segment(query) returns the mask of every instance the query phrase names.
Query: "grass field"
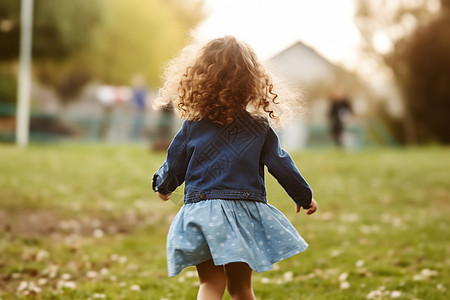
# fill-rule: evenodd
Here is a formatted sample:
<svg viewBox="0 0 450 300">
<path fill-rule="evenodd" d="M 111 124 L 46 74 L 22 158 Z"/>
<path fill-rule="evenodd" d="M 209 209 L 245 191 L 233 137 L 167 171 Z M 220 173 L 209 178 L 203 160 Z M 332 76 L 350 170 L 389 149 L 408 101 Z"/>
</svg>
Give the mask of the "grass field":
<svg viewBox="0 0 450 300">
<path fill-rule="evenodd" d="M 179 208 L 174 202 L 181 199 L 180 193 L 174 194 L 174 201 L 165 203 L 157 199 L 150 187 L 150 177 L 164 159 L 164 153 L 152 153 L 136 147 L 78 146 L 33 146 L 26 150 L 19 150 L 12 146 L 0 145 L 0 300 L 26 298 L 49 299 L 195 299 L 198 284 L 194 268 L 189 268 L 174 278 L 167 278 L 165 256 L 165 238 L 171 220 Z M 267 178 L 269 202 L 284 212 L 311 246 L 307 251 L 277 264 L 275 270 L 254 274 L 254 286 L 257 299 L 422 299 L 450 299 L 450 148 L 372 149 L 350 152 L 332 150 L 304 151 L 292 154 L 302 173 L 313 187 L 320 210 L 314 215 L 294 214 L 294 204 L 271 176 Z"/>
</svg>

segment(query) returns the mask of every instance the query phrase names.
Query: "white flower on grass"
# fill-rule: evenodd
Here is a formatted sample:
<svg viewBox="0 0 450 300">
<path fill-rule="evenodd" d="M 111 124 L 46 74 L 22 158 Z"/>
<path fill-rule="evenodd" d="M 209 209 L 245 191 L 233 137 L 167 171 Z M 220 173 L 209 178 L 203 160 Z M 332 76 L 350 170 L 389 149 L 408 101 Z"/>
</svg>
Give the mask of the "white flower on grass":
<svg viewBox="0 0 450 300">
<path fill-rule="evenodd" d="M 121 256 L 118 260 L 119 263 L 121 264 L 125 264 L 127 261 L 127 257 L 125 256 Z"/>
<path fill-rule="evenodd" d="M 421 281 L 426 279 L 420 274 L 417 274 L 413 276 L 413 280 L 416 281 Z"/>
<path fill-rule="evenodd" d="M 64 239 L 64 244 L 68 247 L 72 249 L 78 249 L 80 246 L 80 242 L 81 238 L 79 234 L 74 233 L 68 236 Z"/>
<path fill-rule="evenodd" d="M 403 225 L 403 223 L 402 219 L 397 217 L 398 218 L 394 218 L 392 221 L 393 228 L 394 227 L 399 227 Z"/>
<path fill-rule="evenodd" d="M 71 275 L 67 273 L 65 273 L 61 275 L 61 279 L 65 281 L 66 281 L 71 279 Z"/>
<path fill-rule="evenodd" d="M 104 235 L 104 233 L 102 229 L 98 228 L 94 230 L 93 235 L 94 238 L 102 238 Z"/>
<path fill-rule="evenodd" d="M 185 277 L 184 276 L 180 276 L 178 279 L 178 282 L 182 283 L 185 282 Z"/>
<path fill-rule="evenodd" d="M 125 287 L 127 284 L 124 282 L 120 282 L 119 285 L 119 287 Z"/>
<path fill-rule="evenodd" d="M 120 255 L 115 254 L 111 254 L 110 256 L 110 260 L 113 261 L 114 261 L 118 260 L 119 256 Z"/>
<path fill-rule="evenodd" d="M 57 275 L 59 270 L 59 266 L 55 265 L 50 265 L 42 271 L 42 275 L 47 276 L 50 278 L 56 278 Z"/>
<path fill-rule="evenodd" d="M 368 295 L 367 294 L 366 299 L 378 299 L 382 297 L 383 296 L 383 292 L 379 290 L 372 290 L 374 291 L 370 291 Z"/>
<path fill-rule="evenodd" d="M 66 281 L 64 284 L 64 288 L 72 289 L 72 290 L 76 289 L 76 283 L 73 281 Z"/>
<path fill-rule="evenodd" d="M 35 293 L 39 293 L 41 292 L 41 288 L 37 287 L 32 280 L 31 282 L 30 280 L 29 289 L 29 290 Z"/>
<path fill-rule="evenodd" d="M 25 291 L 26 290 L 28 286 L 28 282 L 27 281 L 24 281 L 20 282 L 20 283 L 18 287 L 17 286 L 16 292 L 20 293 L 21 292 Z"/>
<path fill-rule="evenodd" d="M 357 265 L 355 266 L 359 268 L 363 266 L 364 266 L 365 262 L 362 260 L 358 260 L 355 265 Z"/>
<path fill-rule="evenodd" d="M 186 277 L 189 278 L 195 277 L 197 276 L 197 272 L 195 271 L 187 271 L 186 273 Z"/>
<path fill-rule="evenodd" d="M 141 290 L 140 286 L 138 285 L 132 285 L 130 288 L 131 291 L 140 292 Z"/>
<path fill-rule="evenodd" d="M 44 250 L 39 250 L 36 255 L 36 261 L 38 261 L 39 262 L 44 260 L 50 257 L 50 255 L 48 251 Z"/>
<path fill-rule="evenodd" d="M 76 289 L 76 283 L 72 281 L 69 281 L 61 280 L 57 282 L 57 288 L 58 290 L 65 289 L 72 289 L 72 290 Z"/>
<path fill-rule="evenodd" d="M 98 273 L 95 271 L 88 271 L 86 275 L 88 277 L 86 278 L 92 279 L 96 279 L 98 277 Z"/>
<path fill-rule="evenodd" d="M 446 289 L 444 285 L 442 284 L 437 284 L 436 288 L 441 291 L 445 291 Z"/>
<path fill-rule="evenodd" d="M 430 277 L 432 277 L 437 276 L 438 272 L 434 270 L 426 269 L 422 269 L 421 272 L 422 275 L 429 278 Z"/>
<path fill-rule="evenodd" d="M 339 281 L 343 282 L 347 280 L 348 276 L 348 274 L 349 273 L 345 272 L 339 275 Z"/>
<path fill-rule="evenodd" d="M 43 278 L 40 278 L 37 283 L 42 286 L 42 285 L 46 285 L 47 283 L 47 279 Z"/>
<path fill-rule="evenodd" d="M 21 278 L 21 274 L 19 273 L 12 273 L 11 277 L 14 279 L 18 279 Z"/>
<path fill-rule="evenodd" d="M 95 299 L 105 299 L 106 297 L 106 295 L 101 293 L 96 293 L 91 296 Z"/>
<path fill-rule="evenodd" d="M 344 281 L 340 283 L 340 289 L 348 289 L 350 286 L 349 282 L 345 281 Z"/>
<path fill-rule="evenodd" d="M 422 269 L 420 273 L 413 276 L 413 280 L 416 281 L 428 280 L 429 279 L 432 277 L 437 276 L 438 272 L 434 270 L 426 269 Z"/>
<path fill-rule="evenodd" d="M 103 276 L 107 276 L 109 274 L 109 270 L 107 268 L 103 268 L 100 270 L 100 274 Z"/>
<path fill-rule="evenodd" d="M 270 283 L 270 279 L 266 277 L 262 277 L 264 278 L 261 278 L 261 283 L 265 284 L 269 284 Z"/>
<path fill-rule="evenodd" d="M 285 282 L 289 282 L 293 280 L 293 272 L 291 271 L 287 271 L 289 272 L 285 272 L 283 275 L 283 278 Z"/>
<path fill-rule="evenodd" d="M 390 297 L 393 298 L 400 298 L 401 296 L 401 292 L 399 291 L 393 291 L 390 293 Z"/>
</svg>

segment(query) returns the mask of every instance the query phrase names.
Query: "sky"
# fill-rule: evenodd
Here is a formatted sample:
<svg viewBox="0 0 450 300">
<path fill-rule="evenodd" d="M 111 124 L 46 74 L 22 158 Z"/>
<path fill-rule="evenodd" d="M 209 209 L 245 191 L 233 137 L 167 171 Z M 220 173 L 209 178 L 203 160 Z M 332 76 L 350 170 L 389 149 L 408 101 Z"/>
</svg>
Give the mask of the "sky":
<svg viewBox="0 0 450 300">
<path fill-rule="evenodd" d="M 315 49 L 327 59 L 334 63 L 342 64 L 350 69 L 355 69 L 357 65 L 357 47 L 360 37 L 353 20 L 355 6 L 352 0 L 205 0 L 206 18 L 194 32 L 194 36 L 202 42 L 229 34 L 246 41 L 253 47 L 261 59 L 266 59 L 291 45 L 297 41 L 301 41 Z"/>
</svg>

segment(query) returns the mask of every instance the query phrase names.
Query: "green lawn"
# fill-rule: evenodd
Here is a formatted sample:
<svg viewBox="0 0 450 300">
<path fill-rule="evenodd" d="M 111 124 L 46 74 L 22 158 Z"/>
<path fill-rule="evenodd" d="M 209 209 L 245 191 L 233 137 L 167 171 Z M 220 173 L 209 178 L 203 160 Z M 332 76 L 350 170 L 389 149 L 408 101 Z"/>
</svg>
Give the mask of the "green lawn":
<svg viewBox="0 0 450 300">
<path fill-rule="evenodd" d="M 182 197 L 176 192 L 173 202 L 162 203 L 150 189 L 150 177 L 164 159 L 165 153 L 151 153 L 139 147 L 75 146 L 63 145 L 33 146 L 26 150 L 19 150 L 12 146 L 0 145 L 0 300 L 31 297 L 44 299 L 195 299 L 197 287 L 195 269 L 190 267 L 175 278 L 167 278 L 165 258 L 165 237 L 171 220 L 179 208 L 174 202 Z M 450 299 L 450 149 L 434 147 L 405 149 L 374 149 L 346 152 L 334 150 L 304 151 L 292 154 L 302 173 L 313 187 L 320 211 L 310 217 L 294 213 L 294 204 L 271 176 L 267 178 L 269 202 L 285 213 L 311 246 L 307 251 L 277 264 L 275 270 L 254 274 L 254 288 L 258 299 L 430 299 Z"/>
</svg>

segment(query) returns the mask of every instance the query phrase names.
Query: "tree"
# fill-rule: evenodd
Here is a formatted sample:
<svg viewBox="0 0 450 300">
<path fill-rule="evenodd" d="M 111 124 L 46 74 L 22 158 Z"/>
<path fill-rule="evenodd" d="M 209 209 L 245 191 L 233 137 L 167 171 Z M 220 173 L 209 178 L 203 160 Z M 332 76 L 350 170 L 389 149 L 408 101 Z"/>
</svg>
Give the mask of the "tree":
<svg viewBox="0 0 450 300">
<path fill-rule="evenodd" d="M 75 71 L 76 82 L 69 87 L 67 83 L 69 78 L 74 77 L 73 73 L 69 75 L 66 70 L 56 67 L 64 64 L 73 57 L 73 55 L 85 47 L 91 40 L 92 28 L 99 23 L 101 17 L 100 8 L 100 2 L 87 0 L 67 1 L 40 0 L 34 1 L 33 34 L 33 43 L 32 54 L 35 72 L 39 81 L 54 87 L 62 99 L 67 99 L 77 94 L 80 88 L 89 78 L 84 72 L 82 77 Z M 3 63 L 0 74 L 4 82 L 15 82 L 16 69 L 6 65 L 13 65 L 18 62 L 20 31 L 20 0 L 1 0 L 0 5 L 0 63 Z M 0 102 L 16 102 L 16 90 L 15 85 L 0 84 Z"/>
<path fill-rule="evenodd" d="M 413 1 L 389 0 L 358 0 L 355 18 L 356 23 L 361 33 L 362 39 L 362 49 L 367 58 L 372 61 L 374 66 L 381 66 L 384 72 L 393 77 L 394 81 L 399 89 L 402 96 L 405 109 L 404 124 L 406 129 L 404 133 L 408 142 L 420 142 L 424 139 L 419 139 L 416 127 L 421 126 L 425 123 L 430 122 L 430 118 L 419 119 L 415 117 L 413 101 L 408 90 L 410 86 L 404 84 L 408 74 L 412 69 L 407 65 L 411 62 L 407 60 L 405 53 L 410 50 L 412 37 L 417 30 L 419 30 L 434 20 L 439 13 L 441 7 L 444 8 L 449 1 L 447 0 L 441 0 L 441 6 L 438 0 L 419 0 Z M 419 100 L 416 96 L 415 101 L 427 102 L 427 98 L 422 98 Z"/>
<path fill-rule="evenodd" d="M 169 1 L 155 0 L 109 0 L 104 12 L 103 22 L 96 28 L 95 41 L 85 52 L 83 57 L 87 61 L 95 76 L 105 82 L 119 84 L 128 84 L 133 74 L 137 72 L 144 74 L 150 86 L 157 86 L 160 82 L 160 71 L 163 64 L 169 60 L 171 56 L 185 44 L 188 36 L 188 30 L 194 26 L 203 18 L 202 1 L 192 1 L 173 0 Z"/>
<path fill-rule="evenodd" d="M 450 133 L 449 129 L 450 123 L 450 38 L 450 10 L 444 9 L 439 17 L 427 25 L 420 29 L 408 39 L 402 55 L 405 67 L 401 82 L 402 89 L 408 104 L 409 110 L 412 118 L 416 126 L 416 136 L 419 143 L 437 142 L 440 143 L 450 144 Z"/>
<path fill-rule="evenodd" d="M 68 1 L 38 0 L 34 2 L 33 43 L 33 58 L 38 60 L 43 59 L 61 59 L 66 58 L 80 49 L 90 41 L 90 30 L 100 21 L 100 8 L 99 1 L 84 0 Z M 0 51 L 0 60 L 18 60 L 20 31 L 20 0 L 1 0 L 0 5 Z"/>
<path fill-rule="evenodd" d="M 66 1 L 40 0 L 35 2 L 33 34 L 33 69 L 37 80 L 54 88 L 63 102 L 72 101 L 87 81 L 94 79 L 111 84 L 128 84 L 133 74 L 139 72 L 146 76 L 151 86 L 158 86 L 160 69 L 176 50 L 182 47 L 187 39 L 189 29 L 193 28 L 203 17 L 203 0 L 179 0 L 88 0 Z M 20 28 L 20 0 L 1 0 L 0 6 L 0 61 L 16 62 L 18 58 L 18 43 Z"/>
</svg>

